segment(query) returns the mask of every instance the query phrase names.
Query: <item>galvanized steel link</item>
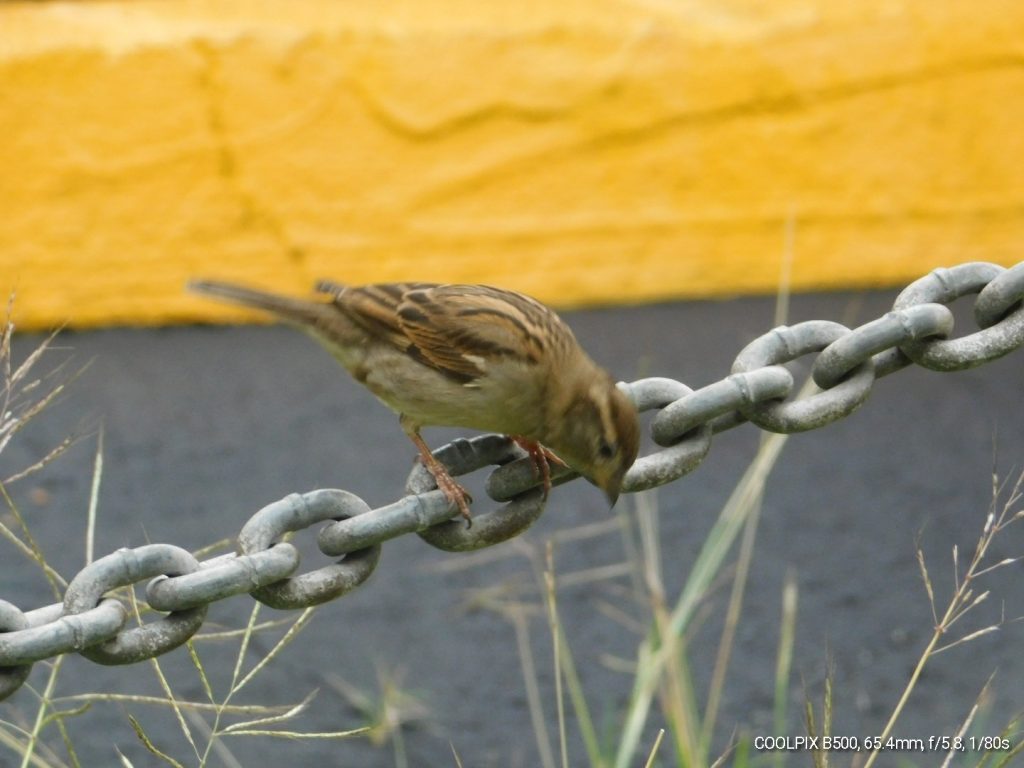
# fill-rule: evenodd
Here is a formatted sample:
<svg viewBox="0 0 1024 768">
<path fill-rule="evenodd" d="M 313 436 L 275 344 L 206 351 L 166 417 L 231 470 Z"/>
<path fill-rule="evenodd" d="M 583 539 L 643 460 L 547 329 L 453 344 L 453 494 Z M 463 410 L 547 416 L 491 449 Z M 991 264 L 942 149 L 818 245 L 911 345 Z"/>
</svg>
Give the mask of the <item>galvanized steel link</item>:
<svg viewBox="0 0 1024 768">
<path fill-rule="evenodd" d="M 273 542 L 285 533 L 303 530 L 319 522 L 352 519 L 370 513 L 370 508 L 362 499 L 346 491 L 333 489 L 322 489 L 302 494 L 292 494 L 259 510 L 245 525 L 239 535 L 239 547 L 244 555 L 253 555 L 281 545 Z M 380 543 L 373 543 L 349 553 L 335 563 L 298 576 L 292 576 L 256 589 L 250 592 L 256 599 L 274 608 L 281 609 L 304 608 L 334 599 L 351 590 L 367 579 L 377 565 L 380 555 Z"/>
<path fill-rule="evenodd" d="M 870 360 L 877 373 L 879 361 L 875 357 L 885 351 L 899 353 L 899 346 L 908 342 L 939 337 L 944 338 L 951 333 L 954 321 L 952 313 L 941 304 L 921 304 L 888 313 L 882 317 L 860 326 L 828 345 L 818 356 L 812 368 L 812 377 L 817 385 L 823 389 L 835 387 L 849 374 L 860 365 Z M 891 363 L 884 366 L 887 372 L 895 367 Z"/>
<path fill-rule="evenodd" d="M 0 666 L 0 701 L 8 697 L 24 683 L 33 668 L 31 663 Z M 0 634 L 28 629 L 29 623 L 23 612 L 11 603 L 0 599 Z"/>
<path fill-rule="evenodd" d="M 791 393 L 794 384 L 791 372 L 780 366 L 770 366 L 743 373 L 733 374 L 719 381 L 687 394 L 662 408 L 652 422 L 652 436 L 659 445 L 669 445 L 699 426 L 710 423 L 713 434 L 738 425 L 747 421 L 741 411 L 745 407 L 785 398 Z"/>
<path fill-rule="evenodd" d="M 78 651 L 114 637 L 126 623 L 128 615 L 124 605 L 116 599 L 105 598 L 98 605 L 77 615 L 63 614 L 63 605 L 57 604 L 61 611 L 44 623 L 34 624 L 31 619 L 33 612 L 24 613 L 29 619 L 29 628 L 0 634 L 0 665 L 5 667 L 26 664 L 64 654 Z M 52 615 L 52 610 L 48 607 L 40 610 Z"/>
<path fill-rule="evenodd" d="M 504 502 L 514 499 L 530 489 L 540 487 L 542 480 L 538 474 L 533 462 L 527 457 L 525 452 L 506 438 L 501 438 L 508 442 L 510 449 L 515 452 L 514 460 L 502 464 L 488 476 L 485 487 L 487 494 L 495 501 Z M 578 474 L 570 469 L 557 466 L 550 466 L 552 487 L 557 486 L 576 478 Z M 412 489 L 407 484 L 407 490 Z"/>
<path fill-rule="evenodd" d="M 623 492 L 635 492 L 659 486 L 679 478 L 696 468 L 706 456 L 710 448 L 712 433 L 710 424 L 701 424 L 694 427 L 676 441 L 651 455 L 639 457 L 627 472 L 622 485 Z M 692 394 L 693 390 L 681 383 L 667 378 L 647 378 L 622 386 L 641 413 L 649 410 L 662 408 Z"/>
<path fill-rule="evenodd" d="M 83 614 L 94 609 L 108 591 L 164 574 L 175 575 L 194 572 L 199 569 L 199 563 L 187 550 L 168 544 L 150 544 L 131 549 L 124 548 L 90 563 L 68 585 L 64 598 L 65 616 Z M 174 611 L 153 623 L 120 631 L 108 639 L 86 645 L 78 652 L 95 662 L 108 665 L 133 663 L 160 655 L 182 644 L 198 630 L 205 617 L 208 603 L 195 607 Z"/>
<path fill-rule="evenodd" d="M 820 427 L 850 414 L 868 398 L 875 378 L 872 359 L 866 359 L 850 371 L 848 376 L 831 388 L 791 402 L 773 402 L 743 405 L 741 411 L 748 419 L 765 430 L 782 433 L 795 433 Z M 824 350 L 831 344 L 852 332 L 844 326 L 830 321 L 807 321 L 792 327 L 781 326 L 758 338 L 741 351 L 733 365 L 733 373 L 742 373 L 795 360 L 803 355 Z"/>
<path fill-rule="evenodd" d="M 434 453 L 457 476 L 497 464 L 486 480 L 486 493 L 504 507 L 475 515 L 469 529 L 421 463 L 413 466 L 403 499 L 375 510 L 347 491 L 327 489 L 292 495 L 264 507 L 245 524 L 238 537 L 238 552 L 199 563 L 182 548 L 158 544 L 120 550 L 85 567 L 69 584 L 63 602 L 25 612 L 0 599 L 0 701 L 13 693 L 25 681 L 33 662 L 76 651 L 103 664 L 130 663 L 165 652 L 186 641 L 200 626 L 209 603 L 244 592 L 277 609 L 303 608 L 333 599 L 363 583 L 377 566 L 383 541 L 414 531 L 431 545 L 450 551 L 467 551 L 496 544 L 522 532 L 542 514 L 546 501 L 537 469 L 522 449 L 505 436 L 485 435 L 451 442 Z M 624 478 L 623 491 L 634 492 L 671 482 L 696 468 L 708 454 L 712 436 L 748 420 L 769 431 L 796 432 L 819 427 L 851 413 L 869 396 L 874 380 L 914 363 L 938 370 L 959 370 L 979 365 L 1024 345 L 1024 261 L 1008 270 L 994 264 L 971 263 L 934 271 L 901 291 L 891 313 L 853 329 L 824 320 L 773 329 L 747 345 L 737 356 L 730 375 L 696 391 L 670 378 L 650 378 L 619 385 L 641 412 L 655 411 L 650 432 L 659 449 L 638 459 Z M 151 608 L 171 613 L 155 622 L 125 630 L 128 608 L 104 593 L 149 579 L 145 595 Z M 341 560 L 297 577 L 299 551 L 281 537 L 328 520 L 316 538 L 323 553 Z M 794 377 L 782 364 L 816 351 L 810 375 L 822 391 L 788 403 Z M 952 340 L 953 316 L 944 304 L 975 293 L 974 316 L 980 331 Z M 578 477 L 571 469 L 552 467 L 553 486 Z"/>
<path fill-rule="evenodd" d="M 506 506 L 499 510 L 475 516 L 470 528 L 459 518 L 416 530 L 418 535 L 429 544 L 445 551 L 460 552 L 471 551 L 499 543 L 522 533 L 540 517 L 546 505 L 546 494 L 541 486 L 542 480 L 532 460 L 525 458 L 525 452 L 505 436 L 485 435 L 468 440 L 459 440 L 438 451 L 437 455 L 456 476 L 490 465 L 514 467 L 520 477 L 527 468 L 533 477 L 525 489 L 514 495 Z M 409 477 L 406 486 L 407 492 L 418 495 L 425 492 L 436 494 L 436 481 L 422 463 L 417 463 Z M 553 468 L 551 484 L 565 482 L 575 476 L 563 468 Z"/>
<path fill-rule="evenodd" d="M 1010 270 L 991 263 L 973 262 L 946 269 L 938 269 L 913 283 L 901 292 L 894 303 L 896 310 L 927 302 L 948 304 L 963 296 L 976 293 L 981 294 L 990 284 L 997 284 L 985 297 L 979 309 L 976 299 L 975 316 L 982 330 L 957 339 L 908 341 L 899 348 L 916 363 L 930 369 L 944 371 L 964 370 L 1002 356 L 1024 344 L 1024 305 L 1008 312 L 1012 306 L 1021 302 L 1022 294 L 1020 263 Z"/>
<path fill-rule="evenodd" d="M 239 594 L 252 592 L 260 588 L 280 581 L 298 570 L 300 560 L 298 549 L 286 542 L 281 542 L 268 549 L 248 554 L 230 554 L 202 562 L 199 570 L 192 573 L 176 576 L 160 575 L 146 586 L 146 598 L 149 605 L 158 611 L 176 611 L 198 606 Z"/>
<path fill-rule="evenodd" d="M 500 435 L 484 435 L 469 439 L 459 439 L 433 452 L 454 477 L 494 464 L 518 470 L 510 482 L 524 487 L 514 489 L 512 502 L 499 511 L 474 515 L 472 527 L 468 529 L 463 521 L 452 521 L 458 509 L 436 486 L 436 482 L 423 465 L 417 461 L 406 483 L 407 496 L 392 504 L 334 524 L 322 530 L 318 536 L 318 545 L 326 554 L 343 554 L 408 533 L 431 533 L 423 538 L 434 546 L 451 551 L 467 551 L 498 543 L 520 533 L 537 519 L 543 510 L 544 502 L 532 462 L 522 458 L 526 454 L 508 438 Z M 527 470 L 531 476 L 527 481 L 521 478 L 521 470 Z M 560 483 L 565 481 L 564 475 L 554 473 Z"/>
<path fill-rule="evenodd" d="M 974 306 L 975 320 L 980 328 L 988 329 L 1006 319 L 1012 309 L 1024 307 L 1024 262 L 997 274 L 979 293 Z"/>
</svg>

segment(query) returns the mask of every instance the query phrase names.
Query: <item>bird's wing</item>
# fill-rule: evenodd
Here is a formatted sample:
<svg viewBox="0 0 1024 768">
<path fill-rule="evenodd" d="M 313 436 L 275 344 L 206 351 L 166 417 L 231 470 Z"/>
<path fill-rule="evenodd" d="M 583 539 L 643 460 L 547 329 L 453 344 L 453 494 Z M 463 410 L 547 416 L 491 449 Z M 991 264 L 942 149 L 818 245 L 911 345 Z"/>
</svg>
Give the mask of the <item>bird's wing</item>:
<svg viewBox="0 0 1024 768">
<path fill-rule="evenodd" d="M 403 330 L 398 317 L 398 308 L 408 291 L 434 288 L 435 284 L 423 283 L 397 283 L 375 284 L 357 287 L 349 287 L 321 280 L 317 285 L 317 291 L 331 296 L 335 306 L 351 321 L 374 339 L 387 343 L 402 351 L 408 352 L 413 343 Z"/>
<path fill-rule="evenodd" d="M 533 299 L 511 291 L 481 285 L 442 285 L 420 287 L 407 290 L 397 308 L 397 320 L 402 333 L 414 344 L 410 352 L 423 362 L 448 375 L 469 382 L 485 373 L 489 363 L 499 360 L 535 364 L 553 347 L 575 344 L 571 331 L 551 310 Z"/>
</svg>

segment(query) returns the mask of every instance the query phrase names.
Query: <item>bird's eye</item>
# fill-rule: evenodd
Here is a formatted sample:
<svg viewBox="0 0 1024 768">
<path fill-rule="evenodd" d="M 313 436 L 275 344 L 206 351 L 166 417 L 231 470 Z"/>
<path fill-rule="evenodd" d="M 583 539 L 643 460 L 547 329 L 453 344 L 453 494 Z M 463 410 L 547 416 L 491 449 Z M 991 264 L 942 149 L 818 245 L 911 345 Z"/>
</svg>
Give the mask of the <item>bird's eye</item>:
<svg viewBox="0 0 1024 768">
<path fill-rule="evenodd" d="M 602 438 L 599 444 L 598 449 L 599 456 L 604 459 L 610 459 L 614 457 L 615 453 L 615 446 Z"/>
</svg>

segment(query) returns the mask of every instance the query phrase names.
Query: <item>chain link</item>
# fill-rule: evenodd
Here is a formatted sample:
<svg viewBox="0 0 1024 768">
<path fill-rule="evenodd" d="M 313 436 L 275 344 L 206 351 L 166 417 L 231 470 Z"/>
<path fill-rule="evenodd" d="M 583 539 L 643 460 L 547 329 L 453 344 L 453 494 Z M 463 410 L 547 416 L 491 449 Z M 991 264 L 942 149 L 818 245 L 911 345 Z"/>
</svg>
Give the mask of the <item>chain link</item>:
<svg viewBox="0 0 1024 768">
<path fill-rule="evenodd" d="M 171 576 L 198 571 L 199 563 L 187 550 L 168 544 L 152 544 L 130 549 L 123 548 L 88 565 L 68 584 L 64 599 L 64 616 L 83 615 L 97 609 L 104 602 L 103 595 L 116 588 L 133 585 L 143 580 L 166 574 Z M 173 611 L 152 624 L 126 629 L 119 629 L 101 640 L 91 641 L 79 652 L 94 662 L 110 665 L 133 663 L 162 654 L 182 644 L 200 628 L 207 610 L 208 602 L 195 607 Z M 122 627 L 127 621 L 127 609 L 118 601 L 113 602 L 122 608 Z"/>
<path fill-rule="evenodd" d="M 980 304 L 975 303 L 975 317 L 981 330 L 958 339 L 945 341 L 909 341 L 900 346 L 901 351 L 921 366 L 940 371 L 965 370 L 1004 355 L 1024 344 L 1024 306 L 1013 306 L 1021 304 L 1021 277 L 1019 264 L 1011 271 L 994 264 L 974 262 L 947 269 L 938 269 L 908 286 L 896 299 L 893 307 L 898 310 L 924 302 L 947 304 L 965 295 L 979 294 L 991 284 L 995 286 Z"/>
<path fill-rule="evenodd" d="M 317 523 L 353 518 L 370 513 L 370 508 L 362 499 L 346 491 L 330 489 L 322 489 L 303 494 L 293 494 L 258 511 L 242 528 L 238 541 L 241 554 L 250 556 L 259 553 L 271 551 L 275 541 L 286 533 L 302 531 Z M 379 560 L 381 548 L 379 541 L 359 548 L 332 564 L 298 576 L 291 576 L 259 587 L 251 593 L 258 601 L 277 609 L 304 608 L 335 599 L 359 585 L 371 574 Z"/>
<path fill-rule="evenodd" d="M 63 602 L 26 612 L 0 599 L 0 701 L 22 686 L 34 662 L 74 651 L 101 664 L 129 664 L 170 651 L 198 632 L 210 603 L 245 592 L 277 610 L 302 608 L 332 600 L 362 584 L 378 565 L 383 541 L 414 532 L 431 545 L 447 551 L 467 551 L 495 545 L 521 533 L 542 515 L 546 500 L 535 466 L 522 449 L 503 435 L 485 435 L 454 441 L 434 452 L 456 477 L 496 465 L 486 480 L 486 494 L 504 507 L 476 514 L 471 529 L 457 518 L 458 508 L 439 491 L 433 477 L 420 463 L 412 470 L 403 499 L 373 510 L 360 498 L 343 490 L 323 489 L 289 496 L 260 509 L 243 527 L 238 538 L 238 552 L 199 562 L 185 550 L 164 543 L 119 550 L 86 566 L 68 585 Z M 632 493 L 669 483 L 693 471 L 707 456 L 714 435 L 749 421 L 768 431 L 791 433 L 818 428 L 850 414 L 867 400 L 875 380 L 913 364 L 940 371 L 964 371 L 1024 346 L 1024 261 L 1009 269 L 978 261 L 932 272 L 900 292 L 890 313 L 851 330 L 835 322 L 816 320 L 773 329 L 752 342 L 738 354 L 729 376 L 696 391 L 670 378 L 649 378 L 619 385 L 641 412 L 655 411 L 650 430 L 657 450 L 639 458 L 626 474 L 622 490 Z M 319 550 L 337 561 L 297 576 L 301 556 L 283 537 L 328 521 L 316 536 Z M 148 607 L 167 614 L 154 622 L 127 629 L 128 607 L 107 593 L 146 582 Z M 955 319 L 946 305 L 973 293 L 977 331 L 951 340 Z M 819 391 L 791 401 L 795 379 L 783 365 L 814 353 L 811 376 Z M 576 472 L 552 467 L 553 486 L 576 479 Z"/>
</svg>

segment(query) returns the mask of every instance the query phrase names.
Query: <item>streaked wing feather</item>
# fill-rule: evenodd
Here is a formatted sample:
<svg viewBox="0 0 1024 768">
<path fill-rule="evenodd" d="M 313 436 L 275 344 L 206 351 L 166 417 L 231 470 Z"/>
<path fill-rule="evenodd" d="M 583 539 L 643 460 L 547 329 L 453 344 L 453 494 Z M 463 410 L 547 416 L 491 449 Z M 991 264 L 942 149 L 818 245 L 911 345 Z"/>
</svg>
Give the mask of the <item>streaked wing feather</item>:
<svg viewBox="0 0 1024 768">
<path fill-rule="evenodd" d="M 387 342 L 399 349 L 408 352 L 413 342 L 403 330 L 398 317 L 398 308 L 408 291 L 433 288 L 435 284 L 423 283 L 395 283 L 375 284 L 358 287 L 344 287 L 322 282 L 324 290 L 333 296 L 334 304 L 356 324 L 373 337 Z"/>
<path fill-rule="evenodd" d="M 398 307 L 397 315 L 401 328 L 425 359 L 436 368 L 459 377 L 476 378 L 485 372 L 487 360 L 518 360 L 526 364 L 536 364 L 545 353 L 548 345 L 572 342 L 572 332 L 544 305 L 520 294 L 487 286 L 469 285 L 445 285 L 415 289 L 406 293 Z"/>
</svg>

